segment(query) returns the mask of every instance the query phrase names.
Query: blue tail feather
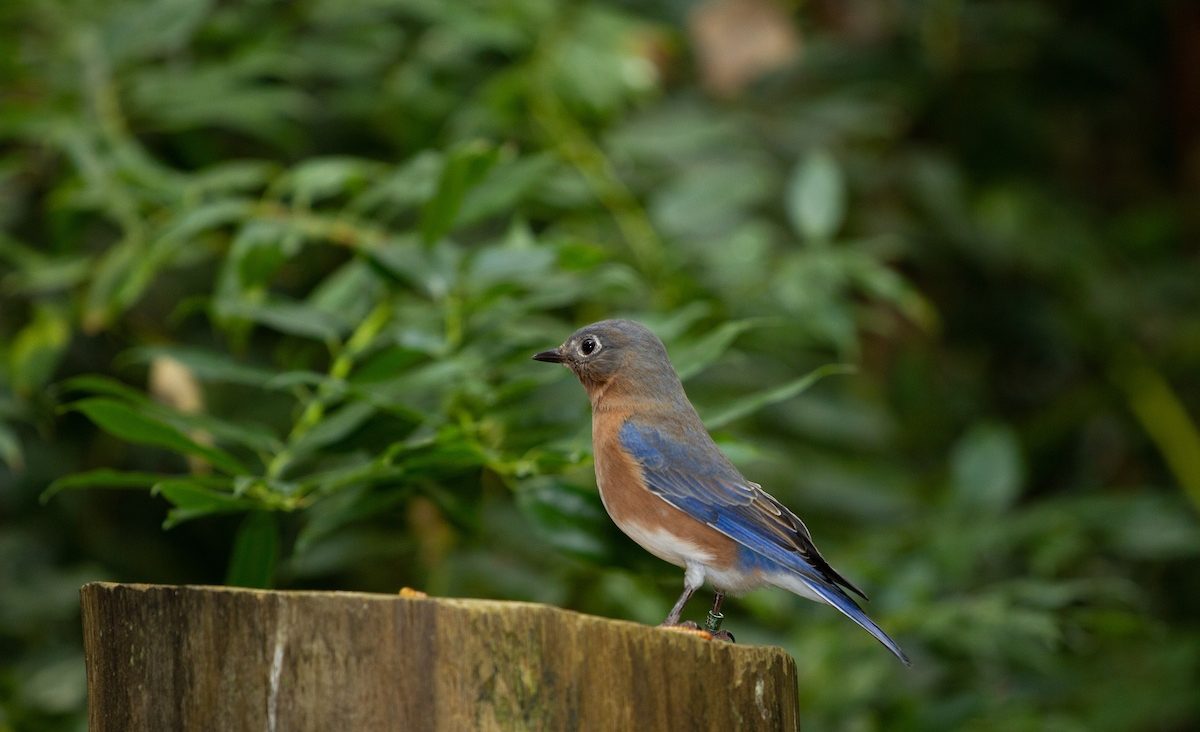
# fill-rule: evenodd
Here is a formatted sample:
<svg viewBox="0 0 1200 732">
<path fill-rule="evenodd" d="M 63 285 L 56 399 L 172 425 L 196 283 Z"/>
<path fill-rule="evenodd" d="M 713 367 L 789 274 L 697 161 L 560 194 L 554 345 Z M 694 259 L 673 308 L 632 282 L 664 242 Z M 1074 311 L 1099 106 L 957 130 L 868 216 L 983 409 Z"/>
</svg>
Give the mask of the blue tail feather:
<svg viewBox="0 0 1200 732">
<path fill-rule="evenodd" d="M 907 666 L 911 666 L 911 661 L 895 641 L 870 619 L 854 600 L 838 588 L 828 586 L 801 576 L 801 581 L 837 609 L 869 633 L 893 653 L 902 662 Z"/>
<path fill-rule="evenodd" d="M 769 544 L 760 544 L 761 552 L 747 548 L 744 541 L 738 534 L 736 526 L 733 531 L 727 533 L 744 544 L 738 559 L 746 569 L 755 568 L 768 574 L 779 572 L 797 579 L 814 594 L 841 612 L 874 637 L 908 667 L 911 662 L 900 646 L 877 625 L 867 615 L 849 595 L 830 581 L 823 578 L 810 566 L 796 555 Z"/>
</svg>

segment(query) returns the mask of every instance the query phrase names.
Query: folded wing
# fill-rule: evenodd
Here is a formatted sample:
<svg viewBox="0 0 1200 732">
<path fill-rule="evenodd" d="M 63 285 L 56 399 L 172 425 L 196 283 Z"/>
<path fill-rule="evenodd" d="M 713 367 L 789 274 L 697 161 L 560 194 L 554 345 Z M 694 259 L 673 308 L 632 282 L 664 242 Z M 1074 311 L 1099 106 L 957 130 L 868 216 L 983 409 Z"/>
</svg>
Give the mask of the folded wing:
<svg viewBox="0 0 1200 732">
<path fill-rule="evenodd" d="M 906 663 L 908 659 L 893 640 L 870 620 L 843 588 L 851 591 L 866 599 L 865 594 L 831 567 L 820 554 L 803 522 L 758 485 L 745 479 L 698 428 L 682 428 L 675 434 L 631 419 L 624 423 L 619 433 L 622 446 L 640 464 L 647 487 L 668 503 L 719 531 L 774 565 L 795 575 L 814 593 L 858 623 Z"/>
</svg>

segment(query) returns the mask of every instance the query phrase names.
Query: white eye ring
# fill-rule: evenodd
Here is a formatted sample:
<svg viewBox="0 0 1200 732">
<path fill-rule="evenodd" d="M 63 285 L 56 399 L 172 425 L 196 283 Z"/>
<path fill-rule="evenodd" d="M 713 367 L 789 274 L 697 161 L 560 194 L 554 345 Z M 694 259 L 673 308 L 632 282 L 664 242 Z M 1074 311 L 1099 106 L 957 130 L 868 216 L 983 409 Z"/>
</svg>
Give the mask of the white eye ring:
<svg viewBox="0 0 1200 732">
<path fill-rule="evenodd" d="M 589 335 L 581 339 L 577 351 L 580 356 L 586 358 L 594 355 L 603 349 L 603 345 L 597 337 Z"/>
</svg>

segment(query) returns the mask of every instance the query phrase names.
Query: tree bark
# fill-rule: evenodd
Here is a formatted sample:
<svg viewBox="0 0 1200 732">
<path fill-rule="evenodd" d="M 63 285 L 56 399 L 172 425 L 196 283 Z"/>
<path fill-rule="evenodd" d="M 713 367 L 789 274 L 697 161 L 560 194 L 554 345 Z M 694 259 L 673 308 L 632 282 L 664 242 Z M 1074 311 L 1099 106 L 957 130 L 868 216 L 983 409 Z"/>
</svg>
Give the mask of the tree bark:
<svg viewBox="0 0 1200 732">
<path fill-rule="evenodd" d="M 779 648 L 728 644 L 627 622 L 603 619 L 537 604 L 334 592 L 282 592 L 209 587 L 91 583 L 81 589 L 91 731 L 152 730 L 686 730 L 797 729 L 796 664 Z"/>
</svg>

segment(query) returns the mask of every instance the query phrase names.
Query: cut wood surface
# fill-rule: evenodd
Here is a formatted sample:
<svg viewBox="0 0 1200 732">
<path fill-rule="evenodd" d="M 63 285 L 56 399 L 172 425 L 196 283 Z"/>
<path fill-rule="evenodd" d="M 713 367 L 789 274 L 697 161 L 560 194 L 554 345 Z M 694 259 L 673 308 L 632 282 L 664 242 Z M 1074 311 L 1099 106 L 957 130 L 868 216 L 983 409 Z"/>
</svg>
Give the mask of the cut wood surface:
<svg viewBox="0 0 1200 732">
<path fill-rule="evenodd" d="M 94 732 L 140 730 L 790 730 L 798 728 L 795 664 L 780 648 L 728 644 L 632 623 L 593 617 L 538 604 L 335 592 L 282 592 L 213 587 L 91 583 L 81 589 L 87 667 L 90 729 Z"/>
</svg>

